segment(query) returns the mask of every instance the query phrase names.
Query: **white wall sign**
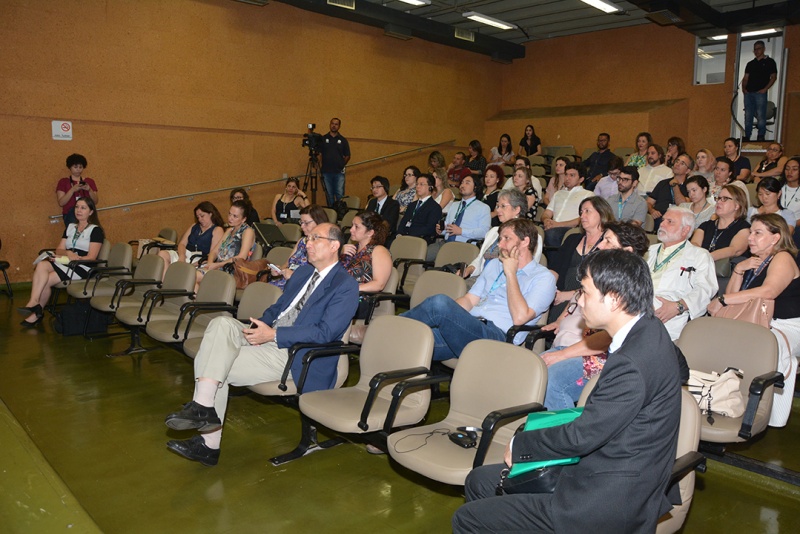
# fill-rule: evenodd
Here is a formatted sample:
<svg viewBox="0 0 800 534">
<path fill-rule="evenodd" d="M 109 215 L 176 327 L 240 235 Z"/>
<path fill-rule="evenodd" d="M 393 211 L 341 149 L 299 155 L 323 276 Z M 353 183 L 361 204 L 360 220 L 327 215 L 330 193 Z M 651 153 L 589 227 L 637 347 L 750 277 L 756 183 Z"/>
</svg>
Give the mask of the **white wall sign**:
<svg viewBox="0 0 800 534">
<path fill-rule="evenodd" d="M 52 136 L 53 140 L 73 140 L 72 123 L 69 121 L 61 121 L 55 120 L 51 122 L 52 126 Z"/>
</svg>

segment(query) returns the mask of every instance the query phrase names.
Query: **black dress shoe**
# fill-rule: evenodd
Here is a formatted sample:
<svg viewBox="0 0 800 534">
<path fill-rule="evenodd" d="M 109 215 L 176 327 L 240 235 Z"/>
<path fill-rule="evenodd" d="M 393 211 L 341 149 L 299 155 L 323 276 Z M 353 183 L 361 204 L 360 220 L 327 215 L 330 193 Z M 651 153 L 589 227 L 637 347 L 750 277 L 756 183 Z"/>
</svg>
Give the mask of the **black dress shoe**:
<svg viewBox="0 0 800 534">
<path fill-rule="evenodd" d="M 220 453 L 220 449 L 212 449 L 206 446 L 202 436 L 197 435 L 187 440 L 171 440 L 167 442 L 167 448 L 183 457 L 193 461 L 199 462 L 205 466 L 215 466 L 218 462 Z"/>
<path fill-rule="evenodd" d="M 22 315 L 26 317 L 30 316 L 30 315 L 34 314 L 38 317 L 43 317 L 43 311 L 42 306 L 38 304 L 31 307 L 17 307 L 17 311 Z"/>
<path fill-rule="evenodd" d="M 26 320 L 22 320 L 20 324 L 20 325 L 25 327 L 32 328 L 37 326 L 41 323 L 43 319 L 43 315 L 37 315 L 37 317 L 35 321 L 34 322 L 30 322 Z"/>
<path fill-rule="evenodd" d="M 213 431 L 222 427 L 222 423 L 216 412 L 215 407 L 205 407 L 193 401 L 186 403 L 181 411 L 172 413 L 167 416 L 164 423 L 170 428 L 177 430 L 186 430 L 195 429 L 204 432 Z"/>
</svg>

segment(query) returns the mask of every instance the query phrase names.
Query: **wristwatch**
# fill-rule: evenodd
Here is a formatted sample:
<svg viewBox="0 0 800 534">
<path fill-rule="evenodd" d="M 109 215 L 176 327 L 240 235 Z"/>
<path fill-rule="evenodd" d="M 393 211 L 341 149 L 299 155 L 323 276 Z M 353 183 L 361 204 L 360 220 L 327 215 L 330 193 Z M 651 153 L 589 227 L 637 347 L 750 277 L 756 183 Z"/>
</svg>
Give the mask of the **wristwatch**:
<svg viewBox="0 0 800 534">
<path fill-rule="evenodd" d="M 723 307 L 727 306 L 726 301 L 725 303 L 724 295 L 720 295 L 716 298 L 718 298 L 718 300 Z"/>
<path fill-rule="evenodd" d="M 676 304 L 677 304 L 678 315 L 679 315 L 683 314 L 686 310 L 686 308 L 682 301 L 678 300 Z"/>
</svg>

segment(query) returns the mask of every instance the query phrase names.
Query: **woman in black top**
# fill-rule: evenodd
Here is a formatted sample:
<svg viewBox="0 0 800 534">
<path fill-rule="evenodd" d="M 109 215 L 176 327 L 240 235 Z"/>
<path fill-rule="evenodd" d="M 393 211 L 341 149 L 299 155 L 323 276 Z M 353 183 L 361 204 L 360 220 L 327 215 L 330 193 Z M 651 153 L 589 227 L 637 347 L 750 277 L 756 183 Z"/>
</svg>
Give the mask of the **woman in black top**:
<svg viewBox="0 0 800 534">
<path fill-rule="evenodd" d="M 578 269 L 585 256 L 596 250 L 604 237 L 606 225 L 615 221 L 614 212 L 606 200 L 600 197 L 594 196 L 585 199 L 579 204 L 580 232 L 567 235 L 553 258 L 550 268 L 558 274 L 556 295 L 553 306 L 550 311 L 550 317 L 558 317 L 573 296 L 575 291 L 580 288 L 580 282 L 577 278 Z"/>
<path fill-rule="evenodd" d="M 769 326 L 778 343 L 778 371 L 785 375 L 784 388 L 775 388 L 773 405 L 769 425 L 778 427 L 785 426 L 791 409 L 797 366 L 797 357 L 800 353 L 800 270 L 795 261 L 798 251 L 793 242 L 788 225 L 780 215 L 772 213 L 751 216 L 751 231 L 748 240 L 751 257 L 739 263 L 733 271 L 724 296 L 713 300 L 707 310 L 714 315 L 721 307 L 733 304 L 743 304 L 754 298 L 775 299 L 774 316 Z"/>
<path fill-rule="evenodd" d="M 481 143 L 477 140 L 473 140 L 469 142 L 468 150 L 471 156 L 465 166 L 471 170 L 473 176 L 482 176 L 487 164 L 487 160 L 482 154 L 482 148 Z"/>
<path fill-rule="evenodd" d="M 299 210 L 309 204 L 307 197 L 304 192 L 300 190 L 299 179 L 292 177 L 287 179 L 284 192 L 275 195 L 272 207 L 272 215 L 274 223 L 278 226 L 282 226 L 283 223 L 299 221 Z M 291 214 L 295 212 L 296 218 Z"/>
<path fill-rule="evenodd" d="M 496 209 L 499 194 L 503 184 L 502 182 L 504 177 L 503 170 L 499 165 L 489 165 L 486 169 L 484 175 L 484 180 L 485 188 L 482 201 L 489 206 L 491 214 L 491 226 L 499 226 L 500 222 L 497 216 Z"/>
<path fill-rule="evenodd" d="M 541 139 L 535 134 L 534 126 L 529 124 L 525 128 L 525 132 L 523 138 L 519 141 L 520 150 L 520 154 L 528 156 L 542 155 Z"/>
<path fill-rule="evenodd" d="M 741 256 L 747 249 L 750 224 L 746 221 L 747 206 L 745 194 L 738 186 L 730 184 L 722 187 L 718 194 L 715 209 L 716 220 L 710 220 L 703 223 L 696 229 L 691 239 L 692 244 L 699 246 L 709 251 L 714 261 Z"/>
<path fill-rule="evenodd" d="M 248 194 L 244 188 L 237 188 L 230 192 L 230 201 L 232 205 L 236 200 L 243 201 L 248 205 L 246 216 L 249 225 L 261 221 L 257 211 L 253 206 Z"/>
</svg>

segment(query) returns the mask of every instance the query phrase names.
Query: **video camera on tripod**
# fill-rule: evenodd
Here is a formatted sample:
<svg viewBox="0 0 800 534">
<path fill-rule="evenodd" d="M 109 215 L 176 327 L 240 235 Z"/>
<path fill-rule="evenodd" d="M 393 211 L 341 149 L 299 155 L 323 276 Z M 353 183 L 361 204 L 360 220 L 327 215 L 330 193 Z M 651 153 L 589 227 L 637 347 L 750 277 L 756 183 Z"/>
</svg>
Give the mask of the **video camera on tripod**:
<svg viewBox="0 0 800 534">
<path fill-rule="evenodd" d="M 308 133 L 303 134 L 302 147 L 308 147 L 310 156 L 318 154 L 321 146 L 323 137 L 321 134 L 314 132 L 316 124 L 312 123 L 308 123 Z"/>
</svg>

